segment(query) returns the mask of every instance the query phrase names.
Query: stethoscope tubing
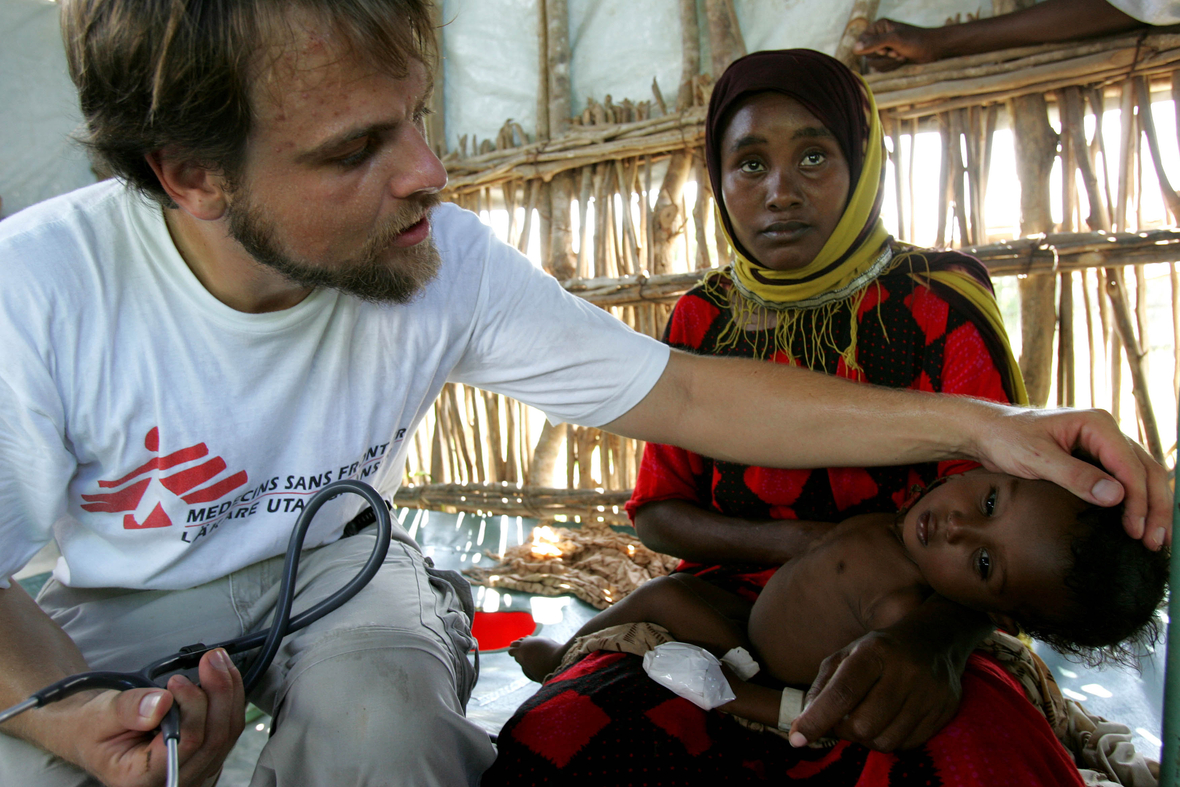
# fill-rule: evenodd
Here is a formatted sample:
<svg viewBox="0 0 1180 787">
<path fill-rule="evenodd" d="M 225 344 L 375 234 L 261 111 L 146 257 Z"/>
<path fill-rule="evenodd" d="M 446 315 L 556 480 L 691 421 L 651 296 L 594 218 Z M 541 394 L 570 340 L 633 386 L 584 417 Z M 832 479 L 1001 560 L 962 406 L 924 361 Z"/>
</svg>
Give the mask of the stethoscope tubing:
<svg viewBox="0 0 1180 787">
<path fill-rule="evenodd" d="M 204 653 L 221 648 L 231 655 L 259 648 L 243 678 L 244 692 L 247 696 L 255 688 L 276 655 L 284 637 L 313 623 L 341 606 L 363 589 L 379 570 L 387 554 L 392 534 L 392 520 L 385 502 L 372 487 L 362 481 L 343 479 L 327 485 L 314 494 L 297 520 L 288 543 L 278 597 L 270 626 L 265 630 L 211 645 L 200 643 L 184 647 L 176 653 L 152 662 L 136 673 L 96 671 L 73 675 L 40 690 L 22 702 L 0 712 L 0 724 L 30 709 L 42 707 L 83 691 L 99 689 L 126 690 L 138 688 L 165 688 L 159 677 L 196 667 Z M 300 554 L 306 534 L 315 515 L 323 505 L 340 494 L 349 492 L 360 495 L 369 503 L 376 517 L 377 537 L 374 548 L 362 569 L 346 584 L 327 598 L 297 616 L 291 617 Z M 180 736 L 179 710 L 174 703 L 159 726 L 168 750 L 166 787 L 177 787 L 179 780 L 178 748 Z"/>
</svg>

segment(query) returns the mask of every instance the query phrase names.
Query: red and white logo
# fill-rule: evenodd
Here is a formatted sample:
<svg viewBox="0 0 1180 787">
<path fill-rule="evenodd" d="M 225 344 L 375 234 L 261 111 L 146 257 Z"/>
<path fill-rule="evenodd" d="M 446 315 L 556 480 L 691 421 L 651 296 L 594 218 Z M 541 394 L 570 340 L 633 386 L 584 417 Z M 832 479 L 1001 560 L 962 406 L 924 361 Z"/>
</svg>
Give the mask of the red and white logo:
<svg viewBox="0 0 1180 787">
<path fill-rule="evenodd" d="M 82 496 L 84 510 L 94 512 L 124 513 L 123 528 L 131 530 L 172 526 L 173 522 L 165 512 L 162 504 L 163 492 L 158 490 L 152 495 L 146 495 L 154 480 L 169 493 L 192 505 L 212 502 L 248 483 L 247 472 L 239 471 L 219 480 L 214 480 L 226 471 L 227 465 L 219 455 L 208 459 L 209 451 L 204 442 L 159 457 L 159 429 L 155 426 L 146 434 L 144 446 L 156 456 L 120 479 L 98 482 L 99 488 L 113 491 Z M 150 506 L 150 510 L 141 520 L 135 516 Z"/>
</svg>

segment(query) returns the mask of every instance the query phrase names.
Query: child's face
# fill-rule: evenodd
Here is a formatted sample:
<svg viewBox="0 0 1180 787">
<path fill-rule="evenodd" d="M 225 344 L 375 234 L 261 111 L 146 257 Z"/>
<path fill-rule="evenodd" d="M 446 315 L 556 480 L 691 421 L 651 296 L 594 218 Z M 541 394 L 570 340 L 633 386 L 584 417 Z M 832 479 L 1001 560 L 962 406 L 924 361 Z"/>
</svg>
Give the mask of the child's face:
<svg viewBox="0 0 1180 787">
<path fill-rule="evenodd" d="M 1063 581 L 1069 532 L 1085 503 L 1051 482 L 1027 480 L 977 469 L 950 479 L 921 498 L 906 515 L 902 523 L 902 538 L 906 549 L 934 591 L 969 608 L 992 613 L 1010 613 L 1029 606 L 1050 611 L 1062 609 L 1067 602 Z"/>
</svg>

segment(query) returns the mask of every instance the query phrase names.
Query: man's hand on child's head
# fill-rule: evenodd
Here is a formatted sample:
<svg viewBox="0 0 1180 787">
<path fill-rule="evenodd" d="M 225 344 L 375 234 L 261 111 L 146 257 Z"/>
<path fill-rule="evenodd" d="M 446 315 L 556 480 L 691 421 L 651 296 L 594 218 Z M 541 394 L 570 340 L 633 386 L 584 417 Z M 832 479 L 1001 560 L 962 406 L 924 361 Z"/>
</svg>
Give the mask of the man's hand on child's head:
<svg viewBox="0 0 1180 787">
<path fill-rule="evenodd" d="M 1027 478 L 1041 478 L 1056 483 L 1086 501 L 1105 506 L 1124 504 L 1123 523 L 1127 533 L 1154 550 L 1170 543 L 1173 500 L 1165 469 L 1140 446 L 1122 433 L 1109 413 L 1101 410 L 1048 410 L 995 406 L 993 419 L 982 418 L 977 425 L 976 456 L 987 468 Z M 1108 473 L 1070 454 L 1079 448 L 1100 462 Z"/>
</svg>

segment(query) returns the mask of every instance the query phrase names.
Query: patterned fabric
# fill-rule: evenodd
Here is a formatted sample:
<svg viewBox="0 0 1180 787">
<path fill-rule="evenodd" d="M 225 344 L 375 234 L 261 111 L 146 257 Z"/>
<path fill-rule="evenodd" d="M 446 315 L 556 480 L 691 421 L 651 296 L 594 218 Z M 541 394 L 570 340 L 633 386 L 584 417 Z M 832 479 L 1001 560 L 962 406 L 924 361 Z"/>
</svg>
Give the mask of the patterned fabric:
<svg viewBox="0 0 1180 787">
<path fill-rule="evenodd" d="M 975 463 L 958 461 L 909 466 L 791 470 L 755 467 L 714 460 L 670 445 L 647 444 L 633 497 L 626 506 L 629 515 L 646 503 L 672 499 L 687 500 L 739 519 L 799 519 L 836 522 L 861 513 L 898 510 L 909 497 L 939 476 L 971 469 Z M 955 302 L 954 295 L 916 284 L 907 268 L 896 268 L 869 287 L 858 313 L 858 369 L 849 369 L 832 347 L 816 366 L 844 378 L 889 387 L 959 394 L 1005 402 L 1014 399 L 1014 384 L 1000 371 L 1007 368 L 1004 348 L 972 317 L 968 305 Z M 675 348 L 703 354 L 754 357 L 761 337 L 745 332 L 739 342 L 718 347 L 718 338 L 730 323 L 724 296 L 711 285 L 690 290 L 677 304 L 664 339 Z M 683 563 L 679 569 L 709 576 L 712 581 L 738 582 L 738 591 L 753 597 L 777 567 L 704 567 Z M 983 270 L 978 260 L 956 252 L 926 254 L 931 270 L 957 269 L 975 272 Z M 780 352 L 771 360 L 786 361 Z"/>
<path fill-rule="evenodd" d="M 868 787 L 872 785 L 969 787 L 1083 785 L 1076 769 L 1039 712 L 1024 698 L 1017 683 L 993 662 L 975 654 L 969 659 L 959 713 L 942 732 L 921 749 L 884 755 L 844 741 L 829 749 L 793 748 L 779 736 L 747 730 L 726 714 L 716 711 L 707 713 L 645 677 L 636 656 L 599 651 L 561 673 L 519 709 L 500 734 L 497 760 L 483 778 L 481 785 L 599 784 L 604 785 L 733 785 L 774 783 Z"/>
<path fill-rule="evenodd" d="M 1018 683 L 987 657 L 973 654 L 964 677 L 961 709 L 951 724 L 919 750 L 885 755 L 843 741 L 830 749 L 793 748 L 779 736 L 748 730 L 720 711 L 705 712 L 647 678 L 636 655 L 598 651 L 557 674 L 526 702 L 500 732 L 498 760 L 485 775 L 483 785 L 571 784 L 662 785 L 791 783 L 833 785 L 1081 785 L 1077 770 L 1040 712 L 1027 700 Z M 838 520 L 869 511 L 896 511 L 913 492 L 941 475 L 974 467 L 966 462 L 869 469 L 779 470 L 721 462 L 667 446 L 648 444 L 629 512 L 648 502 L 671 499 L 687 500 L 736 517 Z M 849 370 L 833 353 L 825 360 L 839 376 L 885 386 L 957 393 L 1010 402 L 1012 386 L 1000 371 L 1004 358 L 952 295 L 917 285 L 907 271 L 897 270 L 873 284 L 859 310 L 858 371 Z M 721 299 L 698 287 L 678 302 L 665 339 L 675 347 L 702 353 L 716 353 L 715 340 L 727 319 Z M 682 569 L 754 598 L 775 567 L 725 567 L 682 564 Z M 963 254 L 930 254 L 931 268 L 960 268 L 977 274 L 983 266 Z M 723 351 L 726 355 L 750 356 L 754 345 L 747 339 Z"/>
</svg>

